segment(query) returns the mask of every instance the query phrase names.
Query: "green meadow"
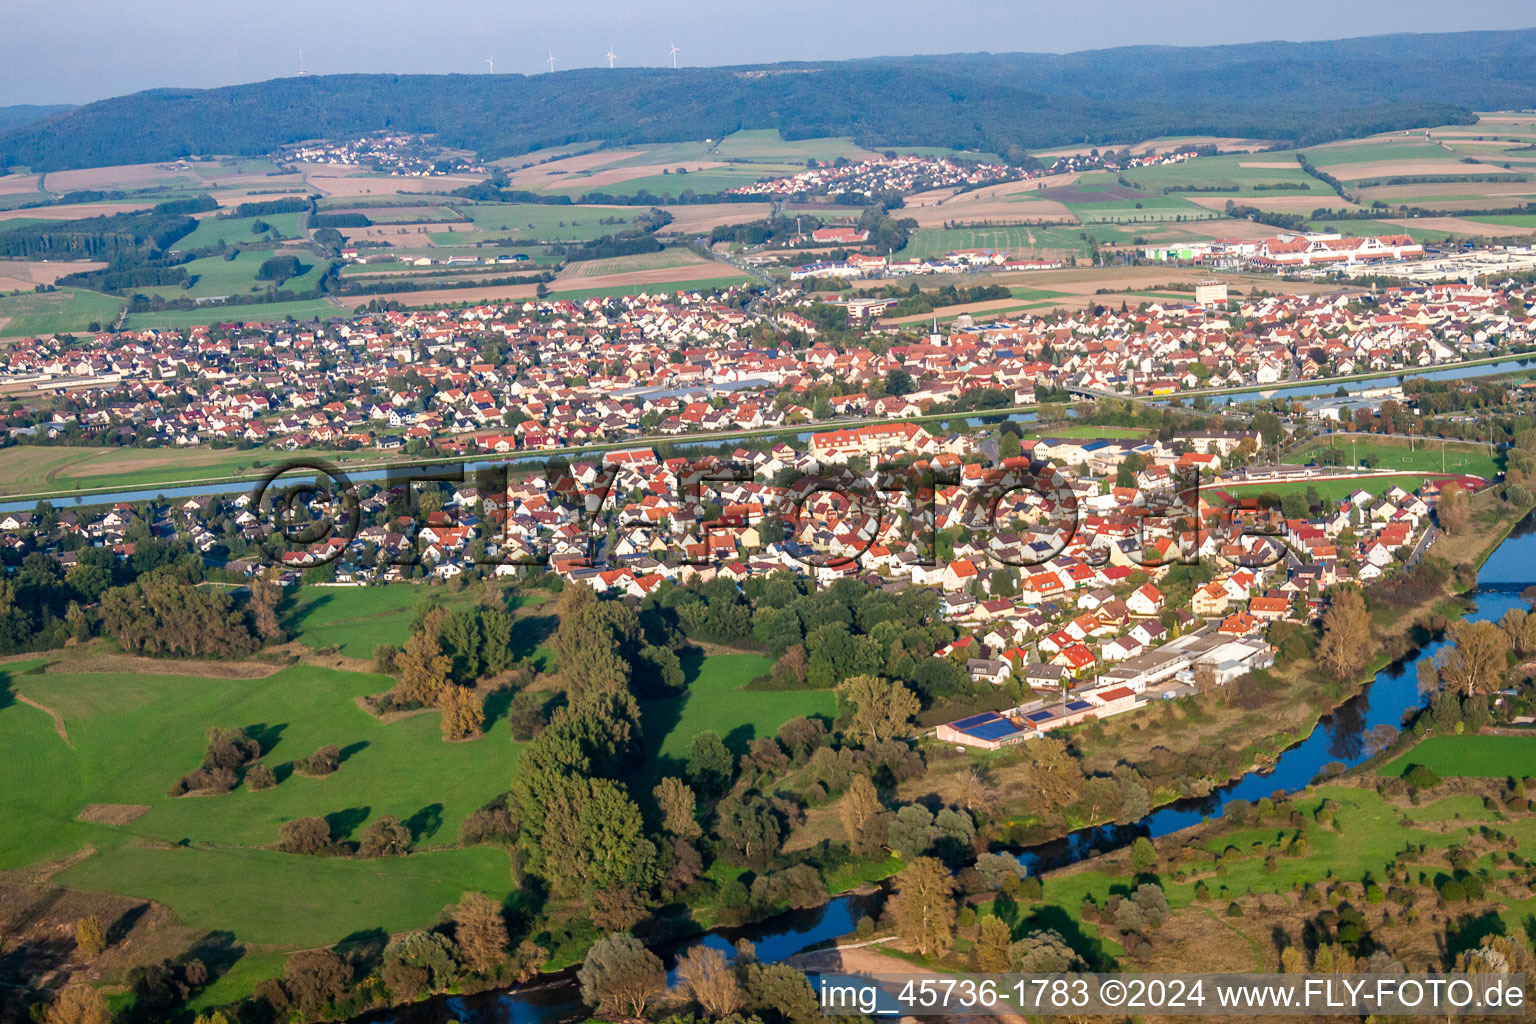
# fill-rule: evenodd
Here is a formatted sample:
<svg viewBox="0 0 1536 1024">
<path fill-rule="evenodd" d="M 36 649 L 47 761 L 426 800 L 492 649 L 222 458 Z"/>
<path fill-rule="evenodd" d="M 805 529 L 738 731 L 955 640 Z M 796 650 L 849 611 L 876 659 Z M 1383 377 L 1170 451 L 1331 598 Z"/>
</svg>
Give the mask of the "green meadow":
<svg viewBox="0 0 1536 1024">
<path fill-rule="evenodd" d="M 491 721 L 486 737 L 470 743 L 444 743 L 434 713 L 416 714 L 386 725 L 356 706 L 356 698 L 388 688 L 387 677 L 295 665 L 262 679 L 221 679 L 137 673 L 51 674 L 12 665 L 9 687 L 61 715 L 70 742 L 56 734 L 50 715 L 17 701 L 0 710 L 0 791 L 8 826 L 0 836 L 0 868 L 15 868 L 61 857 L 88 846 L 95 851 L 58 875 L 63 884 L 158 900 L 193 927 L 230 930 L 242 942 L 298 948 L 330 944 L 357 930 L 415 928 L 469 889 L 506 893 L 506 856 L 489 848 L 451 849 L 464 816 L 506 789 L 518 751 L 504 721 Z M 270 791 L 174 798 L 166 794 L 178 777 L 200 764 L 208 727 L 240 725 L 262 740 L 265 762 L 282 781 Z M 386 861 L 306 857 L 269 850 L 283 822 L 305 816 L 327 817 L 335 839 L 356 838 L 367 822 L 387 813 L 406 821 L 422 854 Z M 326 744 L 341 748 L 345 762 L 331 778 L 313 779 L 293 774 L 290 763 Z M 81 808 L 94 803 L 142 805 L 148 810 L 126 825 L 79 822 Z"/>
<path fill-rule="evenodd" d="M 136 330 L 155 327 L 172 329 L 223 323 L 276 323 L 291 319 L 295 321 L 306 321 L 350 316 L 349 311 L 334 305 L 324 299 L 307 299 L 283 302 L 246 304 L 234 306 L 216 306 L 187 310 L 178 309 L 129 314 L 126 323 L 127 329 Z"/>
<path fill-rule="evenodd" d="M 435 230 L 428 233 L 435 243 L 462 244 L 494 238 L 510 238 L 516 241 L 586 241 L 628 229 L 638 210 L 625 207 L 582 207 L 550 204 L 484 203 L 470 204 L 458 204 L 454 209 L 473 222 L 473 230 Z"/>
<path fill-rule="evenodd" d="M 301 213 L 293 212 L 261 216 L 221 218 L 211 215 L 200 220 L 195 230 L 175 243 L 174 248 L 183 252 L 191 252 L 216 247 L 221 244 L 234 245 L 264 241 L 275 230 L 279 238 L 296 238 L 300 233 Z M 267 226 L 266 230 L 255 230 L 263 224 Z"/>
<path fill-rule="evenodd" d="M 1423 765 L 1442 777 L 1464 776 L 1489 778 L 1536 777 L 1536 737 L 1459 735 L 1430 737 L 1379 770 L 1379 776 L 1400 777 L 1414 766 Z"/>
<path fill-rule="evenodd" d="M 694 735 L 714 730 L 734 753 L 743 753 L 752 740 L 772 735 L 790 718 L 823 716 L 830 724 L 836 709 L 835 695 L 829 690 L 761 691 L 741 689 L 747 682 L 772 670 L 773 660 L 757 654 L 736 653 L 684 659 L 684 668 L 690 682 L 683 696 L 648 701 L 641 707 L 648 759 L 657 776 L 679 773 Z"/>
<path fill-rule="evenodd" d="M 93 322 L 107 327 L 115 320 L 124 302 L 117 297 L 82 289 L 62 289 L 50 292 L 24 292 L 0 296 L 0 337 L 26 337 L 86 331 Z"/>
<path fill-rule="evenodd" d="M 1441 443 L 1433 441 L 1413 444 L 1403 441 L 1342 437 L 1333 439 L 1332 448 L 1342 453 L 1347 462 L 1375 456 L 1379 468 L 1432 473 L 1462 473 L 1493 479 L 1502 468 L 1485 446 L 1462 443 Z M 1305 462 L 1314 460 L 1331 446 L 1326 439 L 1307 444 L 1298 453 L 1299 460 Z"/>
</svg>

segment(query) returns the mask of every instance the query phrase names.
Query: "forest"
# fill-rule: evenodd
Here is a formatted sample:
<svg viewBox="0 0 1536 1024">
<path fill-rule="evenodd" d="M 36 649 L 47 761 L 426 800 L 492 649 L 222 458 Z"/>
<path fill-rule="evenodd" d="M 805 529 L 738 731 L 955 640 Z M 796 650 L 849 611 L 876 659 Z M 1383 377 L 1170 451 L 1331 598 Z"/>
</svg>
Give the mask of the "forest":
<svg viewBox="0 0 1536 1024">
<path fill-rule="evenodd" d="M 1271 139 L 1297 146 L 1423 125 L 1473 122 L 1470 110 L 1523 107 L 1536 101 L 1536 79 L 1532 75 L 1536 30 L 1220 47 L 1134 47 L 1070 54 L 968 54 L 732 68 L 581 69 L 545 75 L 359 75 L 307 76 L 205 90 L 157 89 L 93 103 L 0 133 L 0 165 L 46 170 L 168 160 L 201 154 L 259 154 L 308 137 L 344 138 L 383 128 L 434 135 L 442 145 L 474 149 L 487 160 L 587 140 L 626 144 L 720 137 L 738 129 L 777 128 L 787 139 L 848 135 L 865 146 L 938 145 L 995 152 L 1076 143 L 1128 143 L 1147 138 L 1191 133 Z"/>
</svg>

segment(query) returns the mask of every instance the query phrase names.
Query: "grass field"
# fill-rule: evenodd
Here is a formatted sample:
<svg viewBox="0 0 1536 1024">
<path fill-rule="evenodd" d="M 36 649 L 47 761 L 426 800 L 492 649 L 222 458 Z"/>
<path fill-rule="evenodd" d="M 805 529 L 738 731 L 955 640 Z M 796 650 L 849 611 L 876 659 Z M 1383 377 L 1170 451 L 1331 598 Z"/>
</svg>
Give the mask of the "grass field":
<svg viewBox="0 0 1536 1024">
<path fill-rule="evenodd" d="M 1304 151 L 1309 161 L 1315 166 L 1324 168 L 1338 165 L 1395 161 L 1453 161 L 1457 158 L 1449 151 L 1435 142 L 1425 142 L 1419 134 L 1394 138 L 1383 138 L 1367 142 L 1326 145 Z"/>
<path fill-rule="evenodd" d="M 681 247 L 670 247 L 660 251 L 606 259 L 580 261 L 572 264 L 561 276 L 560 280 L 569 280 L 635 272 L 710 264 L 718 267 L 713 261 L 700 256 L 689 249 Z"/>
<path fill-rule="evenodd" d="M 307 321 L 317 318 L 324 319 L 350 316 L 349 311 L 337 307 L 322 298 L 282 302 L 250 304 L 228 307 L 212 307 L 188 310 L 169 310 L 130 314 L 125 327 L 134 330 L 156 327 L 173 329 L 221 323 L 281 322 L 290 318 L 296 321 Z"/>
<path fill-rule="evenodd" d="M 199 258 L 183 265 L 191 282 L 190 288 L 175 286 L 135 289 L 144 293 L 170 299 L 228 297 L 263 293 L 275 285 L 286 291 L 297 293 L 315 290 L 326 269 L 327 262 L 308 253 L 300 254 L 301 275 L 280 282 L 259 279 L 258 273 L 264 262 L 275 255 L 271 250 L 240 251 L 232 261 L 222 255 Z"/>
<path fill-rule="evenodd" d="M 1253 197 L 1317 194 L 1337 198 L 1327 186 L 1303 172 L 1290 153 L 1203 157 L 1173 165 L 1136 168 L 1125 171 L 1123 177 L 1151 192 L 1161 191 L 1178 186 L 1191 186 L 1203 189 L 1220 189 L 1216 194 Z M 1305 187 L 1280 189 L 1261 189 L 1254 186 L 1280 183 Z M 1203 192 L 1175 192 L 1166 194 L 1186 196 L 1211 194 Z M 1255 164 L 1277 164 L 1288 166 L 1262 167 Z"/>
<path fill-rule="evenodd" d="M 709 730 L 719 734 L 733 753 L 743 753 L 753 739 L 773 735 L 783 723 L 797 716 L 821 716 L 830 721 L 835 712 L 835 699 L 831 690 L 769 691 L 744 691 L 741 686 L 772 669 L 772 660 L 756 654 L 716 654 L 702 659 L 692 658 L 683 663 L 690 684 L 685 696 L 645 702 L 642 709 L 648 763 L 657 777 L 679 774 L 693 736 Z"/>
<path fill-rule="evenodd" d="M 562 205 L 485 203 L 459 205 L 454 208 L 474 223 L 474 231 L 428 232 L 436 244 L 462 244 L 493 238 L 509 238 L 519 241 L 581 241 L 595 239 L 627 229 L 631 224 L 636 210 L 624 207 L 583 207 Z"/>
<path fill-rule="evenodd" d="M 616 196 L 632 196 L 646 190 L 659 197 L 677 196 L 686 191 L 702 194 L 711 194 L 750 184 L 763 178 L 792 174 L 805 169 L 802 161 L 799 165 L 767 163 L 705 169 L 684 174 L 655 174 L 604 184 L 594 184 L 583 176 L 575 175 L 558 179 L 558 183 L 547 185 L 545 191 L 576 197 L 590 192 Z"/>
<path fill-rule="evenodd" d="M 1409 491 L 1414 491 L 1423 484 L 1425 477 L 1412 475 L 1392 475 L 1388 476 L 1374 476 L 1355 479 L 1336 479 L 1332 480 L 1272 482 L 1234 485 L 1227 484 L 1215 485 L 1213 489 L 1228 490 L 1240 497 L 1250 497 L 1269 492 L 1281 496 L 1292 493 L 1304 494 L 1309 487 L 1314 488 L 1320 499 L 1339 500 L 1358 490 L 1364 490 L 1374 495 L 1379 495 L 1394 486 L 1399 486 Z"/>
<path fill-rule="evenodd" d="M 261 241 L 269 237 L 268 232 L 253 232 L 253 227 L 263 222 L 281 238 L 296 238 L 300 232 L 301 213 L 293 212 L 254 217 L 221 218 L 214 216 L 204 217 L 193 232 L 176 242 L 174 248 L 185 253 L 215 247 L 222 243 L 233 245 Z"/>
<path fill-rule="evenodd" d="M 108 327 L 115 319 L 124 302 L 117 297 L 81 289 L 62 289 L 52 292 L 26 292 L 0 297 L 0 337 L 30 337 L 57 333 L 84 332 L 92 322 Z"/>
<path fill-rule="evenodd" d="M 728 277 L 719 275 L 717 271 L 727 269 L 722 265 L 705 271 L 713 275 L 706 278 L 648 283 L 621 284 L 603 287 L 583 288 L 566 286 L 572 284 L 579 284 L 580 278 L 553 282 L 549 287 L 550 293 L 565 299 L 582 300 L 589 298 L 621 297 L 642 294 L 670 294 L 681 291 L 706 293 L 748 283 L 752 280 L 744 273 Z"/>
<path fill-rule="evenodd" d="M 1411 444 L 1406 441 L 1336 438 L 1332 446 L 1343 453 L 1346 460 L 1363 459 L 1374 455 L 1379 461 L 1378 468 L 1435 473 L 1461 473 L 1492 479 L 1501 468 L 1485 446 L 1467 444 L 1427 442 Z M 1330 447 L 1325 439 L 1305 445 L 1297 454 L 1298 460 L 1305 462 L 1313 460 Z"/>
<path fill-rule="evenodd" d="M 1508 214 L 1506 215 L 1471 215 L 1465 218 L 1474 222 L 1498 226 L 1525 227 L 1536 227 L 1536 215 L 1528 214 Z"/>
<path fill-rule="evenodd" d="M 0 834 L 0 868 L 21 867 L 89 846 L 96 851 L 57 876 L 62 884 L 159 900 L 192 927 L 231 930 L 237 940 L 297 949 L 332 943 L 358 930 L 417 928 L 469 888 L 502 895 L 507 889 L 506 857 L 491 849 L 434 850 L 398 860 L 370 861 L 305 857 L 268 851 L 282 822 L 303 816 L 328 816 L 335 838 L 355 837 L 369 819 L 392 813 L 408 823 L 422 849 L 453 843 L 464 815 L 506 789 L 517 755 L 504 721 L 493 722 L 485 739 L 462 745 L 441 742 L 436 714 L 413 715 L 386 725 L 356 707 L 354 698 L 390 686 L 388 678 L 298 665 L 254 681 L 137 674 L 21 674 L 11 665 L 10 687 L 60 713 L 68 729 L 70 746 L 57 736 L 49 715 L 16 701 L 0 710 L 0 787 L 7 826 Z M 187 798 L 168 797 L 169 785 L 200 762 L 209 726 L 244 725 L 263 738 L 265 761 L 283 781 L 273 790 Z M 328 743 L 343 749 L 346 761 L 336 775 L 321 781 L 291 774 L 288 763 Z M 91 824 L 75 819 L 87 803 L 141 804 L 150 809 L 128 825 Z"/>
<path fill-rule="evenodd" d="M 1536 737 L 1459 735 L 1430 737 L 1379 770 L 1381 776 L 1400 777 L 1416 764 L 1426 766 L 1442 777 L 1464 776 L 1492 778 L 1536 776 Z"/>
<path fill-rule="evenodd" d="M 870 158 L 873 154 L 854 143 L 850 137 L 815 138 L 800 140 L 784 140 L 777 129 L 735 131 L 720 141 L 708 153 L 711 159 L 776 162 L 803 161 L 810 159 L 827 162 L 842 156 L 854 161 Z"/>
<path fill-rule="evenodd" d="M 380 462 L 381 453 L 344 453 L 318 450 L 289 453 L 266 449 L 237 450 L 200 447 L 188 449 L 134 449 L 66 446 L 15 446 L 0 450 L 0 496 L 75 489 L 115 487 L 128 488 L 171 487 L 183 482 L 248 474 L 255 476 L 265 469 L 296 458 L 317 457 L 342 467 L 361 461 Z"/>
<path fill-rule="evenodd" d="M 301 642 L 319 648 L 337 647 L 347 657 L 366 659 L 371 658 L 374 647 L 381 644 L 402 645 L 408 637 L 415 606 L 422 601 L 433 597 L 446 607 L 472 604 L 473 598 L 467 591 L 445 597 L 442 589 L 399 584 L 367 587 L 338 587 L 302 586 L 285 601 L 281 610 L 285 627 L 290 634 L 297 633 Z"/>
</svg>

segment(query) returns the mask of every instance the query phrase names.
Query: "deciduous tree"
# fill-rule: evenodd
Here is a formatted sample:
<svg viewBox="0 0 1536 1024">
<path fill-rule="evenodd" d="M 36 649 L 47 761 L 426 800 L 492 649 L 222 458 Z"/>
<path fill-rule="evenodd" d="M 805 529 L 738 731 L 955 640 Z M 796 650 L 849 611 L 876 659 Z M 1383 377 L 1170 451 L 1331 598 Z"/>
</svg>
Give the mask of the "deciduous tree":
<svg viewBox="0 0 1536 1024">
<path fill-rule="evenodd" d="M 506 961 L 509 938 L 505 919 L 500 905 L 478 891 L 465 894 L 461 902 L 451 911 L 455 925 L 455 939 L 462 958 L 473 971 L 483 975 L 490 975 Z"/>
<path fill-rule="evenodd" d="M 634 937 L 624 933 L 614 933 L 594 944 L 578 974 L 583 1001 L 603 1013 L 619 1013 L 639 1017 L 655 997 L 665 990 L 666 978 L 661 960 Z"/>
<path fill-rule="evenodd" d="M 693 790 L 679 778 L 666 777 L 654 788 L 653 794 L 664 816 L 663 827 L 673 835 L 686 840 L 696 839 L 703 833 L 696 817 L 696 799 Z"/>
<path fill-rule="evenodd" d="M 742 1006 L 744 995 L 735 971 L 722 951 L 701 945 L 691 948 L 677 960 L 677 978 L 708 1016 L 718 1018 L 734 1013 Z"/>
<path fill-rule="evenodd" d="M 96 959 L 106 949 L 106 933 L 97 915 L 90 915 L 77 921 L 74 927 L 76 946 L 81 955 L 90 961 Z"/>
<path fill-rule="evenodd" d="M 953 941 L 956 913 L 953 897 L 955 883 L 949 872 L 939 860 L 920 856 L 911 862 L 897 877 L 897 893 L 892 899 L 891 914 L 899 935 L 921 955 L 932 955 L 947 950 Z"/>
<path fill-rule="evenodd" d="M 1317 650 L 1319 660 L 1338 678 L 1345 679 L 1357 675 L 1366 665 L 1371 654 L 1371 634 L 1370 617 L 1360 592 L 1352 587 L 1340 587 L 1331 596 L 1329 606 L 1323 617 L 1322 626 L 1323 634 Z"/>
<path fill-rule="evenodd" d="M 870 675 L 858 675 L 845 680 L 836 687 L 837 699 L 848 711 L 850 732 L 869 741 L 886 740 L 905 733 L 911 720 L 921 708 L 918 698 L 899 681 L 888 682 Z"/>
<path fill-rule="evenodd" d="M 441 731 L 446 740 L 463 740 L 481 736 L 484 723 L 484 702 L 474 690 L 468 687 L 450 684 L 443 689 L 438 704 L 441 709 Z"/>
<path fill-rule="evenodd" d="M 412 840 L 411 833 L 397 817 L 392 815 L 384 815 L 370 822 L 361 834 L 359 842 L 359 855 L 366 858 L 374 858 L 406 855 L 410 850 Z"/>
<path fill-rule="evenodd" d="M 45 1024 L 111 1024 L 112 1018 L 106 999 L 99 991 L 87 985 L 72 985 L 63 989 L 48 1009 L 44 1018 Z"/>
<path fill-rule="evenodd" d="M 1506 670 L 1506 653 L 1509 649 L 1509 636 L 1497 625 L 1490 622 L 1470 622 L 1463 620 L 1451 624 L 1448 631 L 1451 643 L 1435 661 L 1443 685 L 1467 698 L 1478 692 L 1486 693 L 1496 689 L 1502 681 Z"/>
<path fill-rule="evenodd" d="M 874 785 L 866 775 L 855 775 L 840 805 L 840 815 L 845 834 L 851 847 L 859 854 L 865 856 L 871 856 L 882 847 L 887 837 L 878 833 L 870 826 L 883 808 Z"/>
</svg>

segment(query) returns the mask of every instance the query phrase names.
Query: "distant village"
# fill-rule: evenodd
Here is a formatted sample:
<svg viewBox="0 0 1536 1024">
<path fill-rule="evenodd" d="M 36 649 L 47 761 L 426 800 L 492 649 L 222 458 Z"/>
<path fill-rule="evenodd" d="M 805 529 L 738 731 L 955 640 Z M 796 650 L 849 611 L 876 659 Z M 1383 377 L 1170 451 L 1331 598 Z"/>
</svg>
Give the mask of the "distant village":
<svg viewBox="0 0 1536 1024">
<path fill-rule="evenodd" d="M 856 298 L 835 302 L 864 342 L 822 341 L 821 298 L 784 287 L 745 308 L 700 293 L 577 301 L 543 299 L 441 311 L 379 313 L 327 325 L 217 325 L 186 330 L 146 330 L 18 342 L 10 347 L 0 384 L 17 402 L 7 426 L 12 441 L 95 440 L 105 433 L 115 444 L 263 446 L 273 448 L 506 454 L 692 433 L 807 426 L 845 417 L 898 419 L 962 408 L 986 391 L 993 406 L 1030 406 L 1044 395 L 1173 396 L 1193 389 L 1271 385 L 1456 362 L 1529 346 L 1531 321 L 1524 289 L 1439 284 L 1352 296 L 1226 297 L 1224 284 L 1184 301 L 1155 302 L 1136 309 L 1109 306 L 989 323 L 887 325 L 879 319 L 896 299 Z M 888 394 L 883 382 L 896 371 L 908 385 Z"/>
</svg>

